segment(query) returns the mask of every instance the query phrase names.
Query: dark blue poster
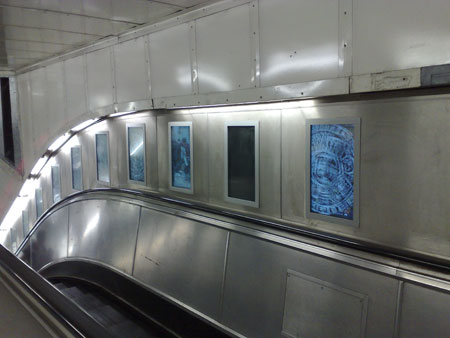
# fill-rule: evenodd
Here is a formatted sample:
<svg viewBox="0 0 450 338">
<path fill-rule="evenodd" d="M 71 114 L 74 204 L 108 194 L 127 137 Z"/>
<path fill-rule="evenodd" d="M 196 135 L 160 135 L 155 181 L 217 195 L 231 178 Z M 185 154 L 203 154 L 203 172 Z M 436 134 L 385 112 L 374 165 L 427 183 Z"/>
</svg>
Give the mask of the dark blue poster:
<svg viewBox="0 0 450 338">
<path fill-rule="evenodd" d="M 178 188 L 187 189 L 191 189 L 191 149 L 190 126 L 181 126 L 171 125 L 171 162 L 172 186 Z"/>
<path fill-rule="evenodd" d="M 354 198 L 354 161 L 355 157 L 354 152 L 355 143 L 354 130 L 354 125 L 350 124 L 320 124 L 311 126 L 310 155 L 310 207 L 312 212 L 324 215 L 353 220 Z"/>
</svg>

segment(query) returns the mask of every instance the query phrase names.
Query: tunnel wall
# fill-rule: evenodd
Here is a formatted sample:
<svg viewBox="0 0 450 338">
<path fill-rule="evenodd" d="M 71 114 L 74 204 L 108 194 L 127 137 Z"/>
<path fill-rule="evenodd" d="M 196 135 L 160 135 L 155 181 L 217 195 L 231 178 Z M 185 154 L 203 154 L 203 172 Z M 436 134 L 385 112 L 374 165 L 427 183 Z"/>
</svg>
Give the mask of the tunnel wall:
<svg viewBox="0 0 450 338">
<path fill-rule="evenodd" d="M 423 85 L 420 67 L 449 63 L 450 57 L 448 14 L 450 3 L 444 0 L 421 1 L 417 0 L 384 1 L 357 0 L 281 1 L 263 0 L 256 1 L 236 0 L 215 3 L 102 41 L 89 46 L 20 70 L 17 77 L 21 120 L 21 133 L 26 177 L 34 164 L 56 137 L 78 122 L 90 117 L 122 111 L 267 101 L 419 87 Z"/>
</svg>

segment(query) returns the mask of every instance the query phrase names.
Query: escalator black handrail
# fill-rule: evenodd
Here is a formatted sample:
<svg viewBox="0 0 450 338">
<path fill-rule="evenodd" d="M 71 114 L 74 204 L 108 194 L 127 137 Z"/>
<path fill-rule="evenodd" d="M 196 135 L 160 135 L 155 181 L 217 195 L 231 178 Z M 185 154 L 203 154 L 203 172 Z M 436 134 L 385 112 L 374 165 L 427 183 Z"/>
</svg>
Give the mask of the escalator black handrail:
<svg viewBox="0 0 450 338">
<path fill-rule="evenodd" d="M 57 290 L 46 280 L 7 249 L 0 244 L 0 264 L 8 274 L 14 278 L 22 287 L 36 297 L 40 304 L 48 310 L 53 315 L 56 320 L 75 336 L 84 337 L 110 337 L 111 335 L 102 327 L 98 324 L 87 314 L 77 306 L 69 299 L 64 296 Z"/>
<path fill-rule="evenodd" d="M 402 249 L 385 246 L 360 239 L 355 239 L 329 233 L 315 229 L 312 229 L 299 225 L 294 226 L 290 224 L 247 215 L 240 213 L 222 209 L 201 203 L 179 199 L 173 197 L 165 196 L 159 193 L 120 188 L 95 188 L 74 193 L 53 205 L 43 213 L 27 236 L 26 236 L 16 252 L 18 254 L 43 220 L 50 214 L 68 201 L 80 196 L 98 193 L 123 193 L 137 197 L 150 199 L 217 215 L 237 220 L 251 223 L 268 228 L 285 231 L 287 234 L 294 234 L 348 248 L 353 249 L 391 259 L 403 261 L 411 263 L 446 274 L 450 274 L 450 262 L 446 260 L 424 254 L 417 253 Z"/>
</svg>

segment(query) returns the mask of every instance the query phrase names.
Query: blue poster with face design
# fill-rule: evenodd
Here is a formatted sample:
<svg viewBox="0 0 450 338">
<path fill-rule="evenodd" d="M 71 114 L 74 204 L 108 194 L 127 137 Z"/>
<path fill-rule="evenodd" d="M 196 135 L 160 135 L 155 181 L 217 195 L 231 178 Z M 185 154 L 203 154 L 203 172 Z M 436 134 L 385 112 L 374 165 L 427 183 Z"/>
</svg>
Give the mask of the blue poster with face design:
<svg viewBox="0 0 450 338">
<path fill-rule="evenodd" d="M 191 189 L 191 151 L 190 126 L 175 126 L 170 126 L 171 134 L 171 172 L 172 176 L 171 178 L 173 187 L 184 189 Z"/>
<path fill-rule="evenodd" d="M 354 198 L 354 165 L 355 157 L 354 150 L 355 146 L 354 127 L 352 124 L 319 124 L 311 126 L 310 155 L 310 204 L 311 212 L 319 214 L 353 220 Z"/>
</svg>

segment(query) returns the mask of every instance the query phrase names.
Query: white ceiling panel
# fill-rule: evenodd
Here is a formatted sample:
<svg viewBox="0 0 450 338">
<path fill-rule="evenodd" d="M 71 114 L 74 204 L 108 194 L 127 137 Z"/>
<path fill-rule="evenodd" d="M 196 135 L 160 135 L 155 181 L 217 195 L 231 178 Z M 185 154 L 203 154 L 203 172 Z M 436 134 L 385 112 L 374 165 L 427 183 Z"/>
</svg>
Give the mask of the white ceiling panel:
<svg viewBox="0 0 450 338">
<path fill-rule="evenodd" d="M 5 70 L 15 70 L 19 66 L 33 64 L 55 53 L 61 53 L 93 42 L 104 37 L 119 34 L 140 25 L 157 20 L 190 7 L 210 2 L 206 0 L 162 0 L 158 1 L 146 0 L 0 0 L 0 28 L 4 33 L 4 37 L 0 42 L 0 49 L 7 51 L 0 63 Z M 21 52 L 29 51 L 32 57 L 19 59 L 16 55 L 11 44 L 6 45 L 4 41 L 14 41 L 21 42 L 20 46 Z M 35 52 L 47 52 L 39 56 Z M 7 66 L 6 62 L 11 62 Z"/>
<path fill-rule="evenodd" d="M 84 15 L 94 17 L 103 18 L 107 19 L 112 17 L 112 0 L 94 0 L 96 1 L 88 0 L 83 0 L 83 11 Z"/>
</svg>

